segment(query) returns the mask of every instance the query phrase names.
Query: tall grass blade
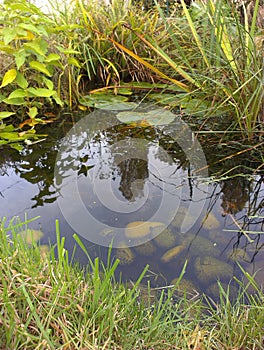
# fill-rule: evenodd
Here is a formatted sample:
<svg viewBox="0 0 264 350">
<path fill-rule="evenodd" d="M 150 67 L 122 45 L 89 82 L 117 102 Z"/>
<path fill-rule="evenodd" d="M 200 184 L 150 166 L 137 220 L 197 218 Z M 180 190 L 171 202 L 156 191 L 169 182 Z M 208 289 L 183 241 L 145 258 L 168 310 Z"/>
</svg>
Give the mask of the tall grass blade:
<svg viewBox="0 0 264 350">
<path fill-rule="evenodd" d="M 195 25 L 191 17 L 184 0 L 181 0 L 181 4 L 183 8 L 184 14 L 185 15 L 189 25 L 194 39 L 201 53 L 203 59 L 207 67 L 210 67 L 210 64 L 205 52 L 205 51 L 199 36 L 196 30 Z"/>
</svg>

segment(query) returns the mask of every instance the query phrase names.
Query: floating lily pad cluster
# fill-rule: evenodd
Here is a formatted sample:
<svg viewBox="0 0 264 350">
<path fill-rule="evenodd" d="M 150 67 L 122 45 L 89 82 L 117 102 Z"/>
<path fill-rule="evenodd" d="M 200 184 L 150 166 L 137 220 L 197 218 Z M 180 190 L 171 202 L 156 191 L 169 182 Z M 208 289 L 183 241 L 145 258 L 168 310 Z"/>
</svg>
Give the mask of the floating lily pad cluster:
<svg viewBox="0 0 264 350">
<path fill-rule="evenodd" d="M 118 112 L 116 116 L 122 122 L 128 124 L 134 124 L 142 126 L 165 125 L 171 123 L 175 118 L 174 114 L 168 110 L 160 107 L 152 108 L 154 107 L 149 107 L 142 110 L 141 105 L 137 104 L 138 103 L 128 101 L 128 96 L 116 95 L 117 96 L 107 93 L 99 94 L 92 94 L 84 97 L 81 101 L 82 105 L 93 107 L 98 109 L 116 111 Z"/>
</svg>

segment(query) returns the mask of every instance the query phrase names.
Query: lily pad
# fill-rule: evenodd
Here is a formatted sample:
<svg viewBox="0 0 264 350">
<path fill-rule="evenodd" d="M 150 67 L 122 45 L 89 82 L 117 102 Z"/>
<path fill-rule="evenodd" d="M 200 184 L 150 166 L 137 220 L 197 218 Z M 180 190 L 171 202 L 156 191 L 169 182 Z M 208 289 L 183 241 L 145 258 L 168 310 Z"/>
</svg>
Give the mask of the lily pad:
<svg viewBox="0 0 264 350">
<path fill-rule="evenodd" d="M 122 111 L 136 108 L 137 106 L 137 104 L 133 102 L 102 102 L 98 103 L 95 103 L 94 106 L 96 108 L 104 110 L 109 110 L 114 111 L 112 110 L 118 111 Z"/>
<path fill-rule="evenodd" d="M 170 123 L 175 119 L 175 115 L 171 112 L 168 110 L 160 108 L 156 108 L 158 109 L 154 109 L 147 112 L 128 111 L 118 112 L 117 117 L 121 122 L 130 124 L 134 122 L 143 120 L 147 121 L 150 125 L 166 125 Z"/>
<path fill-rule="evenodd" d="M 106 110 L 114 110 L 119 111 L 133 109 L 137 107 L 137 104 L 133 102 L 129 102 L 127 97 L 125 96 L 109 94 L 110 93 L 95 93 L 97 94 L 92 94 L 85 96 L 84 95 L 80 101 L 82 105 L 96 108 Z"/>
</svg>

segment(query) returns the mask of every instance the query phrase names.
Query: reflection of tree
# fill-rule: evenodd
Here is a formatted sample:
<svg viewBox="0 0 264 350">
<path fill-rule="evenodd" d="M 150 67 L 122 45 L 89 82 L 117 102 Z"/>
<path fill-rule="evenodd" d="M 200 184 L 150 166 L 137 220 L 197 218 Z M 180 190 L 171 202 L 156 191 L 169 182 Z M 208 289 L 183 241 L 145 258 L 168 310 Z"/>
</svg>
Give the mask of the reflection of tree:
<svg viewBox="0 0 264 350">
<path fill-rule="evenodd" d="M 0 174 L 4 175 L 8 173 L 8 169 L 13 169 L 16 174 L 30 183 L 38 186 L 38 193 L 31 200 L 36 202 L 33 204 L 32 208 L 42 206 L 46 203 L 50 203 L 55 202 L 58 196 L 58 192 L 54 185 L 54 168 L 58 151 L 58 145 L 60 141 L 72 124 L 69 124 L 65 131 L 62 127 L 59 127 L 54 124 L 53 128 L 44 127 L 40 132 L 49 134 L 49 137 L 43 142 L 31 145 L 21 154 L 14 150 L 6 148 L 0 151 L 1 152 L 0 163 Z"/>
<path fill-rule="evenodd" d="M 236 178 L 226 179 L 222 184 L 222 203 L 221 205 L 223 209 L 223 214 L 235 214 L 240 211 L 242 211 L 246 203 L 249 199 L 250 190 L 251 182 L 245 177 L 234 177 Z"/>
<path fill-rule="evenodd" d="M 148 169 L 148 163 L 146 160 L 138 159 L 130 158 L 132 159 L 127 159 L 120 163 L 118 166 L 121 176 L 119 189 L 125 198 L 129 200 L 134 200 L 135 196 L 140 197 L 143 191 L 144 187 L 144 181 L 135 181 L 138 180 L 143 180 L 147 178 L 149 174 Z"/>
</svg>

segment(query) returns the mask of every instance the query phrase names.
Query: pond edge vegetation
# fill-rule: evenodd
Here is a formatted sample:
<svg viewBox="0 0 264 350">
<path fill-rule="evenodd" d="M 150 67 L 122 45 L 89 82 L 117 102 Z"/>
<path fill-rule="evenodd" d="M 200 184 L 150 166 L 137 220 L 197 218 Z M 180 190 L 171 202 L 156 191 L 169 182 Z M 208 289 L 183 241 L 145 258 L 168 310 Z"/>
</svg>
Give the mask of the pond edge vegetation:
<svg viewBox="0 0 264 350">
<path fill-rule="evenodd" d="M 82 268 L 72 261 L 65 247 L 65 238 L 60 234 L 59 223 L 56 222 L 57 243 L 51 246 L 46 250 L 33 240 L 28 244 L 21 234 L 23 230 L 28 229 L 31 220 L 19 223 L 11 222 L 8 225 L 3 217 L 1 224 L 0 237 L 0 258 L 1 262 L 0 275 L 0 310 L 1 314 L 0 325 L 0 344 L 2 348 L 9 349 L 156 349 L 164 350 L 169 349 L 211 349 L 250 349 L 261 350 L 264 345 L 264 305 L 264 295 L 255 282 L 253 277 L 244 271 L 245 283 L 237 281 L 240 287 L 235 299 L 231 299 L 229 289 L 224 289 L 219 282 L 220 301 L 216 303 L 204 295 L 174 294 L 179 287 L 186 268 L 186 263 L 176 285 L 154 291 L 149 287 L 142 287 L 141 282 L 147 271 L 147 266 L 135 283 L 125 286 L 114 273 L 119 261 L 111 258 L 111 248 L 106 266 L 97 258 L 91 259 L 78 236 L 74 236 L 76 242 L 86 253 L 89 263 L 86 267 Z"/>
<path fill-rule="evenodd" d="M 176 7 L 172 6 L 170 14 L 165 13 L 158 3 L 146 13 L 141 6 L 132 1 L 113 1 L 110 7 L 101 2 L 75 0 L 69 9 L 53 5 L 55 11 L 50 15 L 44 14 L 34 5 L 22 0 L 15 3 L 7 0 L 1 6 L 0 48 L 1 52 L 1 113 L 0 144 L 8 143 L 20 150 L 19 141 L 29 143 L 36 138 L 35 126 L 53 122 L 56 118 L 56 109 L 69 108 L 76 108 L 91 110 L 85 99 L 96 92 L 93 88 L 98 85 L 115 94 L 130 94 L 138 90 L 144 91 L 148 97 L 169 108 L 179 110 L 182 115 L 191 115 L 203 127 L 213 116 L 218 118 L 217 126 L 221 128 L 221 121 L 225 121 L 226 132 L 239 130 L 242 136 L 252 142 L 263 133 L 263 30 L 259 26 L 258 16 L 263 14 L 261 1 L 256 0 L 253 14 L 249 15 L 246 7 L 242 4 L 239 12 L 232 3 L 222 0 L 196 1 L 188 9 L 183 0 Z"/>
</svg>

